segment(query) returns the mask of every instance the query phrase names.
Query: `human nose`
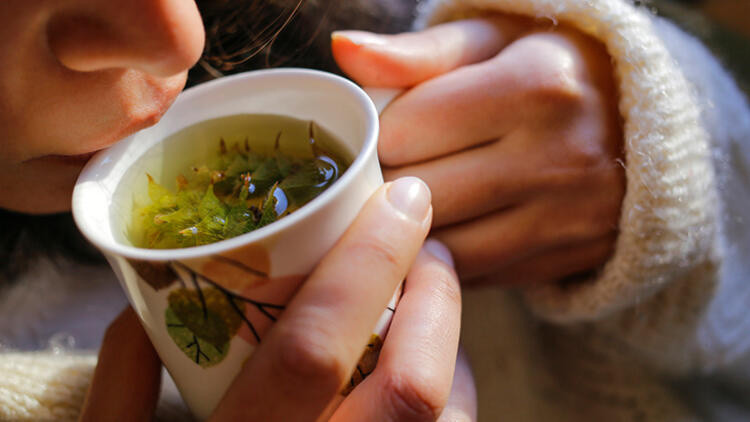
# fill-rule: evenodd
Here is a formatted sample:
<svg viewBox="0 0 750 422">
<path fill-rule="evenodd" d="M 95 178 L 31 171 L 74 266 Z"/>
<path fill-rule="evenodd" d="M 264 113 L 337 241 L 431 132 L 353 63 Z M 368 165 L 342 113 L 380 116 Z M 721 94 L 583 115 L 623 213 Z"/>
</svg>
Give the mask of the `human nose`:
<svg viewBox="0 0 750 422">
<path fill-rule="evenodd" d="M 47 27 L 47 37 L 50 51 L 62 65 L 72 70 L 89 72 L 117 68 L 128 68 L 140 70 L 158 77 L 172 76 L 188 69 L 198 60 L 203 49 L 205 35 L 200 15 L 194 0 L 73 0 L 53 14 Z"/>
</svg>

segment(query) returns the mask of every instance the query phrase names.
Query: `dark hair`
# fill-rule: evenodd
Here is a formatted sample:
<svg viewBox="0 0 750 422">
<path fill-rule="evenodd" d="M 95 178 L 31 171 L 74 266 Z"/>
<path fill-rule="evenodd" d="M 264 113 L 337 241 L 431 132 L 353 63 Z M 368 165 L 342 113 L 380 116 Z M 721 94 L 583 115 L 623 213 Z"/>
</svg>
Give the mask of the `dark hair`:
<svg viewBox="0 0 750 422">
<path fill-rule="evenodd" d="M 77 230 L 70 213 L 47 215 L 28 215 L 0 209 L 0 286 L 5 282 L 14 280 L 17 276 L 25 271 L 35 258 L 45 256 L 55 260 L 61 257 L 70 257 L 81 263 L 96 263 L 101 262 L 102 258 L 93 246 L 89 244 Z"/>
<path fill-rule="evenodd" d="M 224 75 L 261 68 L 288 66 L 312 68 L 334 72 L 338 72 L 330 51 L 330 35 L 333 30 L 349 28 L 384 33 L 401 32 L 407 30 L 412 20 L 418 0 L 204 0 L 198 2 L 206 30 L 207 40 L 203 56 L 190 73 L 189 83 L 193 84 Z"/>
<path fill-rule="evenodd" d="M 203 56 L 198 64 L 190 71 L 188 84 L 192 85 L 220 76 L 254 69 L 281 66 L 293 66 L 314 68 L 336 72 L 336 67 L 330 52 L 330 34 L 333 29 L 351 28 L 381 32 L 399 32 L 407 29 L 417 0 L 197 0 L 206 30 L 207 40 Z M 99 263 L 103 258 L 89 245 L 76 229 L 70 213 L 42 216 L 26 215 L 0 209 L 0 284 L 13 280 L 37 258 L 44 256 L 54 259 L 65 257 L 81 263 Z"/>
</svg>

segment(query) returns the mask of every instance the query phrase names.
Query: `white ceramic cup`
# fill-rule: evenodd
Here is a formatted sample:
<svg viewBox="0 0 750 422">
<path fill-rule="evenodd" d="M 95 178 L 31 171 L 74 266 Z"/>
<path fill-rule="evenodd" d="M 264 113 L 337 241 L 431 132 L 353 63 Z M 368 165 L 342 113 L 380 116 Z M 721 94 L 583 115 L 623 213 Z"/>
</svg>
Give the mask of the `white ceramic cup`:
<svg viewBox="0 0 750 422">
<path fill-rule="evenodd" d="M 378 110 L 366 93 L 350 81 L 328 73 L 302 69 L 275 69 L 250 72 L 223 78 L 188 89 L 180 95 L 158 124 L 134 134 L 95 156 L 82 171 L 74 190 L 72 208 L 76 223 L 85 236 L 103 252 L 116 274 L 158 353 L 192 412 L 202 420 L 209 416 L 240 369 L 300 283 L 349 226 L 367 199 L 383 182 L 377 158 Z M 181 129 L 209 119 L 243 113 L 276 114 L 314 121 L 343 141 L 356 158 L 346 172 L 328 189 L 296 212 L 270 225 L 249 233 L 213 244 L 184 249 L 156 250 L 138 248 L 131 245 L 124 234 L 134 202 L 131 187 L 148 173 L 157 178 L 168 177 L 179 147 L 161 142 Z M 396 95 L 396 90 L 373 91 L 373 97 L 381 108 Z M 373 333 L 384 336 L 392 311 L 386 311 Z M 185 308 L 200 306 L 202 318 L 187 318 Z"/>
</svg>

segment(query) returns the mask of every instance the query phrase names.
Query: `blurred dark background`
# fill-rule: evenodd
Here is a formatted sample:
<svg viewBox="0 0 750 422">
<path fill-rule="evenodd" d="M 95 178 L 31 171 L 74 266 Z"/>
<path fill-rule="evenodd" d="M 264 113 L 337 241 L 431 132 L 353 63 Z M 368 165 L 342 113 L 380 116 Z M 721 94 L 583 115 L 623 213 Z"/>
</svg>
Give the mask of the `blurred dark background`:
<svg viewBox="0 0 750 422">
<path fill-rule="evenodd" d="M 329 50 L 330 32 L 336 29 L 359 29 L 390 33 L 408 30 L 420 0 L 302 0 L 197 0 L 203 16 L 208 38 L 203 60 L 190 73 L 190 85 L 220 76 L 254 69 L 283 66 L 307 67 L 337 71 Z M 672 20 L 704 41 L 735 75 L 746 93 L 750 93 L 750 0 L 631 0 Z"/>
<path fill-rule="evenodd" d="M 644 4 L 653 4 L 658 13 L 669 18 L 688 31 L 694 34 L 704 41 L 735 76 L 745 93 L 750 96 L 750 0 L 653 0 Z"/>
</svg>

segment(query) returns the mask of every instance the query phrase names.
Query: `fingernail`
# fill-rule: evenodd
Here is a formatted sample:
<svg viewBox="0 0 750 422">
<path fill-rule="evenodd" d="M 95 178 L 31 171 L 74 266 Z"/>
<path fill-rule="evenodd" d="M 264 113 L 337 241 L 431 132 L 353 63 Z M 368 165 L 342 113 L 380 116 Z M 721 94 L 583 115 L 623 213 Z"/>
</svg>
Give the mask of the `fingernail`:
<svg viewBox="0 0 750 422">
<path fill-rule="evenodd" d="M 407 217 L 420 223 L 424 221 L 430 209 L 431 197 L 430 191 L 426 184 L 421 180 L 415 177 L 404 177 L 392 182 L 388 190 L 387 195 L 388 200 L 396 209 Z"/>
<path fill-rule="evenodd" d="M 436 258 L 452 267 L 454 266 L 454 262 L 450 250 L 442 243 L 434 239 L 428 239 L 423 246 L 424 249 Z"/>
<path fill-rule="evenodd" d="M 386 40 L 381 35 L 363 31 L 334 31 L 331 36 L 333 40 L 338 39 L 345 39 L 358 46 L 378 46 L 386 44 Z"/>
</svg>

